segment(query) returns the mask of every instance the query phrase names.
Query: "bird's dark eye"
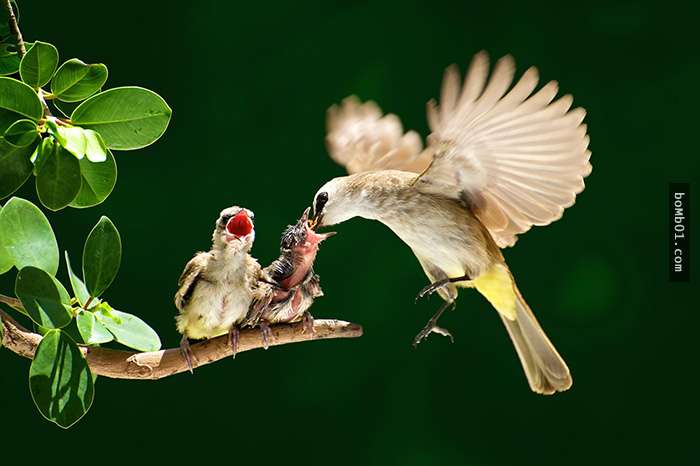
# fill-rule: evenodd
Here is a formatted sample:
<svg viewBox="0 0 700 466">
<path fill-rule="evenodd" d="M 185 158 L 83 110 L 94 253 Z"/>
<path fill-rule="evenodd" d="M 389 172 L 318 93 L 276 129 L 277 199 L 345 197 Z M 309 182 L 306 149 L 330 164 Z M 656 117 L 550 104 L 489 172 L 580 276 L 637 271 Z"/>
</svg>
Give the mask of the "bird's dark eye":
<svg viewBox="0 0 700 466">
<path fill-rule="evenodd" d="M 226 213 L 227 214 L 222 213 L 219 218 L 218 220 L 218 224 L 222 229 L 226 226 L 228 222 L 233 216 L 232 214 Z"/>
<path fill-rule="evenodd" d="M 317 195 L 315 202 L 314 211 L 317 215 L 322 212 L 323 209 L 328 200 L 328 193 L 326 192 L 322 192 Z"/>
</svg>

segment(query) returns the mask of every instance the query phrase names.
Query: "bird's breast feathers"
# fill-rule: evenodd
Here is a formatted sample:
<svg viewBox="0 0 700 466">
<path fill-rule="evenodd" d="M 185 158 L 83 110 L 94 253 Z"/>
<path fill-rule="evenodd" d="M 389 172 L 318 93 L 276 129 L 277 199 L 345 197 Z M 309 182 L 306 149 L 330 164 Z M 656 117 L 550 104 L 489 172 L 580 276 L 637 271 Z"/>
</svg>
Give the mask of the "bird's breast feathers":
<svg viewBox="0 0 700 466">
<path fill-rule="evenodd" d="M 252 299 L 252 283 L 256 264 L 250 264 L 244 261 L 245 269 L 218 271 L 212 276 L 204 276 L 199 280 L 193 293 L 185 308 L 177 318 L 178 330 L 192 339 L 211 338 L 224 334 L 235 324 L 242 322 L 247 315 Z"/>
<path fill-rule="evenodd" d="M 449 277 L 458 277 L 467 274 L 475 276 L 485 271 L 494 260 L 491 248 L 487 247 L 488 241 L 487 234 L 473 215 L 453 200 L 444 198 L 418 201 L 418 205 L 413 205 L 410 200 L 399 204 L 386 216 L 380 219 L 406 243 L 420 260 L 442 270 Z"/>
</svg>

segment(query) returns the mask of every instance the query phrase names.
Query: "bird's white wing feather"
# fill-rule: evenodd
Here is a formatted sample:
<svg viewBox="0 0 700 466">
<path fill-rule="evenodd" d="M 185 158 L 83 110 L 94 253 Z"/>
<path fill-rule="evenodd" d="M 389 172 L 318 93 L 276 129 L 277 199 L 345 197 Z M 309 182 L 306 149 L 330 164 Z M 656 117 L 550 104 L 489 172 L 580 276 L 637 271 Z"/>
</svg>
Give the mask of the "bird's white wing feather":
<svg viewBox="0 0 700 466">
<path fill-rule="evenodd" d="M 459 73 L 454 66 L 446 69 L 439 107 L 430 101 L 428 105 L 428 118 L 432 132 L 428 140 L 435 155 L 430 166 L 417 183 L 418 189 L 460 198 L 471 205 L 475 213 L 489 230 L 499 246 L 504 247 L 515 243 L 517 234 L 525 232 L 533 225 L 545 225 L 560 218 L 565 208 L 573 205 L 576 195 L 584 189 L 583 178 L 591 172 L 586 125 L 582 124 L 586 112 L 580 108 L 570 110 L 572 99 L 568 94 L 554 101 L 558 89 L 557 82 L 550 82 L 533 94 L 539 80 L 536 68 L 529 68 L 511 89 L 516 65 L 509 55 L 497 61 L 489 79 L 488 56 L 483 51 L 474 57 L 461 87 L 459 81 Z"/>
<path fill-rule="evenodd" d="M 404 132 L 402 125 L 398 117 L 392 114 L 383 115 L 379 107 L 372 101 L 362 103 L 355 96 L 347 97 L 339 106 L 331 106 L 327 113 L 327 148 L 332 159 L 346 168 L 350 174 L 368 171 L 392 169 L 421 173 L 430 164 L 432 157 L 430 153 L 425 151 L 419 135 L 413 131 Z"/>
</svg>

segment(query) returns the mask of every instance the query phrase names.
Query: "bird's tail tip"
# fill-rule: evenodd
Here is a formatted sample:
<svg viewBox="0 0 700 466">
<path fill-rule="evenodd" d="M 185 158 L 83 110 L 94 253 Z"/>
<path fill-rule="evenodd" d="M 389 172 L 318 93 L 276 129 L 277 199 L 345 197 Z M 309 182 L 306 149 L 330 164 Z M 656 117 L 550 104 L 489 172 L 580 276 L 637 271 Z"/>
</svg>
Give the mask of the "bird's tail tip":
<svg viewBox="0 0 700 466">
<path fill-rule="evenodd" d="M 504 323 L 513 342 L 521 362 L 531 389 L 537 393 L 547 395 L 565 391 L 572 387 L 573 380 L 568 367 L 540 326 L 531 310 L 514 284 L 516 295 L 516 320 L 510 320 L 503 318 Z"/>
</svg>

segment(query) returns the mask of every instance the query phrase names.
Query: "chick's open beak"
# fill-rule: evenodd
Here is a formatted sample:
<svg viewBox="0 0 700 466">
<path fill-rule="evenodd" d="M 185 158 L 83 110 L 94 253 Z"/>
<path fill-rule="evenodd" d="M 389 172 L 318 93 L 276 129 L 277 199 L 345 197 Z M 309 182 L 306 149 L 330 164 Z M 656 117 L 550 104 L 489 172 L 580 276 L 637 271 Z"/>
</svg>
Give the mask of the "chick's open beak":
<svg viewBox="0 0 700 466">
<path fill-rule="evenodd" d="M 328 232 L 319 234 L 316 235 L 319 237 L 319 242 L 323 241 L 324 240 L 337 234 L 338 233 L 334 231 L 330 231 L 332 232 Z"/>
<path fill-rule="evenodd" d="M 226 227 L 226 230 L 228 234 L 236 238 L 241 238 L 247 236 L 253 232 L 253 224 L 246 210 L 244 209 L 228 220 Z"/>
<path fill-rule="evenodd" d="M 320 216 L 315 216 L 306 222 L 307 230 L 307 239 L 315 243 L 319 243 L 328 238 L 335 235 L 338 232 L 315 233 L 314 228 L 319 224 Z M 308 207 L 304 213 L 304 217 L 308 216 L 309 209 Z"/>
</svg>

